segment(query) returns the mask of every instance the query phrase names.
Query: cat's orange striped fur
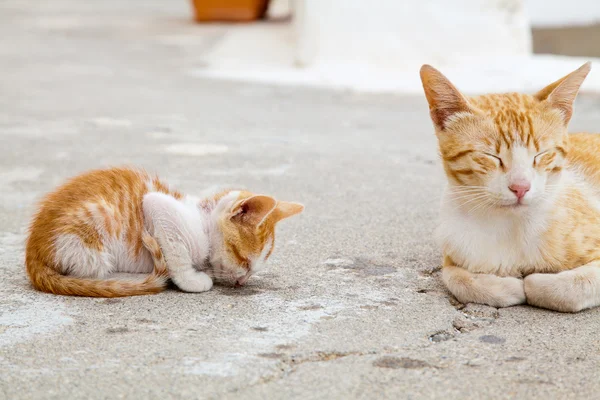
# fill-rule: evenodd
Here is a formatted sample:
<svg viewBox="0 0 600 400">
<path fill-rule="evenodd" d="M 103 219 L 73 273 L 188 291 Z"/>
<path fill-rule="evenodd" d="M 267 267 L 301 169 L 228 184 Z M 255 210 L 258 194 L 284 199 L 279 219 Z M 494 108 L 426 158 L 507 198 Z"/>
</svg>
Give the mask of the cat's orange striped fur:
<svg viewBox="0 0 600 400">
<path fill-rule="evenodd" d="M 297 203 L 279 202 L 268 196 L 258 195 L 243 191 L 225 191 L 200 199 L 185 195 L 168 187 L 165 183 L 141 170 L 126 168 L 114 168 L 88 172 L 72 179 L 44 198 L 32 222 L 26 246 L 26 268 L 33 286 L 38 290 L 65 295 L 112 297 L 150 294 L 162 291 L 169 276 L 182 290 L 196 292 L 210 289 L 213 277 L 243 284 L 269 256 L 273 249 L 276 222 L 302 211 L 303 207 Z M 109 275 L 120 272 L 150 274 L 139 280 L 110 279 Z"/>
<path fill-rule="evenodd" d="M 438 70 L 426 65 L 421 68 L 421 78 L 430 109 L 448 182 L 442 201 L 441 220 L 437 233 L 444 255 L 442 278 L 449 289 L 461 302 L 478 302 L 500 307 L 525 303 L 560 311 L 573 312 L 600 305 L 600 136 L 591 134 L 567 134 L 567 127 L 573 113 L 573 104 L 579 89 L 591 68 L 589 63 L 533 95 L 514 93 L 468 97 L 459 92 Z"/>
</svg>

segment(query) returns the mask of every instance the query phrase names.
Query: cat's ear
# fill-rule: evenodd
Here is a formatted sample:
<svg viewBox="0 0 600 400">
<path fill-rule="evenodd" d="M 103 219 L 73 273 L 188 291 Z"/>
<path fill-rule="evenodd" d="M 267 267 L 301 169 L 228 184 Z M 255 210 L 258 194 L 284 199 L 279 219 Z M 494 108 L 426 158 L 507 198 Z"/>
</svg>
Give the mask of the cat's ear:
<svg viewBox="0 0 600 400">
<path fill-rule="evenodd" d="M 263 195 L 255 195 L 239 201 L 232 207 L 231 219 L 246 225 L 259 226 L 264 220 L 275 208 L 277 201 L 271 197 Z"/>
<path fill-rule="evenodd" d="M 560 110 L 564 117 L 565 125 L 569 122 L 573 112 L 573 104 L 580 88 L 580 87 L 591 69 L 591 62 L 587 62 L 578 69 L 555 82 L 547 86 L 534 95 L 536 99 L 547 102 L 554 108 Z"/>
<path fill-rule="evenodd" d="M 293 202 L 279 201 L 276 206 L 272 213 L 271 219 L 275 222 L 279 221 L 290 217 L 300 213 L 304 210 L 304 206 L 301 204 Z"/>
<path fill-rule="evenodd" d="M 441 130 L 445 129 L 449 119 L 457 113 L 468 112 L 472 111 L 467 100 L 458 90 L 441 72 L 429 65 L 423 65 L 420 70 L 420 75 L 425 95 L 429 104 L 430 114 L 432 120 L 436 127 Z"/>
</svg>

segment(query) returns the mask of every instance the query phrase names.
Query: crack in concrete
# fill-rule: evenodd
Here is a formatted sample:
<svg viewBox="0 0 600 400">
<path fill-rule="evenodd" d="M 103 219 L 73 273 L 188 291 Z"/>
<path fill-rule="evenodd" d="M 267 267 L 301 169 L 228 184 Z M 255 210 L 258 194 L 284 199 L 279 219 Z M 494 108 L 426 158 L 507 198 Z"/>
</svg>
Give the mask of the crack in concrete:
<svg viewBox="0 0 600 400">
<path fill-rule="evenodd" d="M 280 353 L 269 353 L 261 355 L 275 359 L 280 358 L 279 363 L 280 371 L 260 378 L 255 382 L 246 386 L 233 389 L 231 392 L 237 392 L 257 386 L 272 383 L 286 378 L 295 372 L 300 365 L 308 363 L 328 362 L 351 356 L 363 357 L 366 356 L 382 356 L 372 362 L 373 367 L 396 369 L 418 369 L 427 368 L 442 369 L 446 367 L 431 364 L 425 361 L 407 357 L 399 357 L 391 356 L 391 354 L 397 354 L 402 351 L 399 349 L 380 350 L 382 351 L 318 351 L 301 356 L 295 355 L 288 356 Z M 425 344 L 416 348 L 425 348 L 432 344 Z"/>
<path fill-rule="evenodd" d="M 385 352 L 380 353 L 375 351 L 368 352 L 358 351 L 348 351 L 344 352 L 338 351 L 317 351 L 303 356 L 293 355 L 289 356 L 277 353 L 279 360 L 279 367 L 280 371 L 276 373 L 262 377 L 252 384 L 246 386 L 233 389 L 231 392 L 238 392 L 242 390 L 251 388 L 255 386 L 266 384 L 283 379 L 287 377 L 296 371 L 298 366 L 306 363 L 325 362 L 333 361 L 339 359 L 350 356 L 368 356 L 380 354 L 389 354 Z M 271 356 L 276 353 L 270 353 L 267 355 Z M 268 358 L 277 358 L 275 357 L 265 357 Z M 264 356 L 268 354 L 263 354 Z"/>
<path fill-rule="evenodd" d="M 318 351 L 301 356 L 295 355 L 288 356 L 280 353 L 267 353 L 260 355 L 266 358 L 279 359 L 279 372 L 262 377 L 255 382 L 246 386 L 233 389 L 231 392 L 237 392 L 257 386 L 274 382 L 286 378 L 296 371 L 299 366 L 307 363 L 328 362 L 351 356 L 363 357 L 366 356 L 382 356 L 373 362 L 373 366 L 378 367 L 395 369 L 399 368 L 412 369 L 430 368 L 443 369 L 444 367 L 434 365 L 422 360 L 419 360 L 407 357 L 398 357 L 390 356 L 390 354 L 397 354 L 402 351 L 399 349 L 380 350 L 382 351 Z M 430 346 L 430 344 L 425 344 L 416 348 L 424 348 Z"/>
</svg>

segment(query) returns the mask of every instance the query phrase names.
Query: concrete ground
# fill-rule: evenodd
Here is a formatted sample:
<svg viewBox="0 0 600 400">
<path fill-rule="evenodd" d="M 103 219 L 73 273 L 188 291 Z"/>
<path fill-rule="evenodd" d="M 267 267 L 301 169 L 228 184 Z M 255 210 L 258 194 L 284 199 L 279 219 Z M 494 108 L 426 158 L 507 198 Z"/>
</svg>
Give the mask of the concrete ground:
<svg viewBox="0 0 600 400">
<path fill-rule="evenodd" d="M 201 68 L 203 50 L 219 37 L 220 27 L 198 27 L 188 23 L 186 4 L 159 2 L 103 2 L 4 0 L 0 10 L 0 399 L 117 398 L 343 399 L 358 398 L 541 398 L 596 398 L 600 392 L 600 308 L 571 316 L 523 306 L 506 309 L 457 304 L 441 285 L 438 272 L 441 257 L 432 240 L 443 179 L 425 103 L 421 97 L 386 96 L 264 86 L 205 80 L 183 73 L 189 68 Z M 214 185 L 235 184 L 307 205 L 304 214 L 281 224 L 271 265 L 242 289 L 219 286 L 205 294 L 187 294 L 171 289 L 159 295 L 118 299 L 68 298 L 35 292 L 29 285 L 23 269 L 23 244 L 35 201 L 66 178 L 91 168 L 123 164 L 139 165 L 155 171 L 179 189 L 193 193 Z M 581 97 L 572 126 L 577 130 L 600 130 L 599 97 Z"/>
</svg>

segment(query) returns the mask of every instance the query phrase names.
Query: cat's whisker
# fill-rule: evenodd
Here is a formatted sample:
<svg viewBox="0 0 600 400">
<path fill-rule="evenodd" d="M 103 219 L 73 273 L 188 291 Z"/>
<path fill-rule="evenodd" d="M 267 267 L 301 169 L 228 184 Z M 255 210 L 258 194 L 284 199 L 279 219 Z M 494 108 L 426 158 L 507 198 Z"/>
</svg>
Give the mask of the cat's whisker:
<svg viewBox="0 0 600 400">
<path fill-rule="evenodd" d="M 461 196 L 453 197 L 452 198 L 453 201 L 459 203 L 465 202 L 464 201 L 465 199 L 469 200 L 470 199 L 476 198 L 480 196 L 485 196 L 488 194 L 482 193 L 477 193 L 475 194 L 470 194 Z"/>
<path fill-rule="evenodd" d="M 486 188 L 486 186 L 482 185 L 465 185 L 461 186 L 446 186 L 446 190 L 456 190 L 469 189 Z"/>
<path fill-rule="evenodd" d="M 475 191 L 459 192 L 452 193 L 448 193 L 448 197 L 449 196 L 454 198 L 462 196 L 466 196 L 475 195 L 481 193 L 486 193 L 489 191 L 480 189 L 480 190 Z"/>
<path fill-rule="evenodd" d="M 488 197 L 490 195 L 487 193 L 480 193 L 480 194 L 473 196 L 469 196 L 469 200 L 463 202 L 459 202 L 456 205 L 455 209 L 458 209 L 463 208 L 469 204 L 476 202 L 481 201 Z"/>
<path fill-rule="evenodd" d="M 471 188 L 467 189 L 450 191 L 447 191 L 446 194 L 451 196 L 456 195 L 464 194 L 477 193 L 483 192 L 487 192 L 490 190 L 487 188 Z"/>
<path fill-rule="evenodd" d="M 479 193 L 479 194 L 467 196 L 462 197 L 457 199 L 453 199 L 456 205 L 463 206 L 477 200 L 484 198 L 488 196 L 487 193 Z"/>
<path fill-rule="evenodd" d="M 482 211 L 485 211 L 490 208 L 495 204 L 486 199 L 487 200 L 482 201 L 478 204 L 477 204 L 469 210 L 466 212 L 469 214 L 474 214 L 476 210 L 482 209 Z"/>
<path fill-rule="evenodd" d="M 446 192 L 450 194 L 455 193 L 464 193 L 482 191 L 486 191 L 489 189 L 485 187 L 468 187 L 470 188 L 457 189 L 451 190 L 449 190 Z"/>
<path fill-rule="evenodd" d="M 480 196 L 470 198 L 464 201 L 456 202 L 454 205 L 456 206 L 455 209 L 464 209 L 464 207 L 472 203 L 475 203 L 481 201 L 486 198 L 486 195 L 478 195 Z"/>
</svg>

